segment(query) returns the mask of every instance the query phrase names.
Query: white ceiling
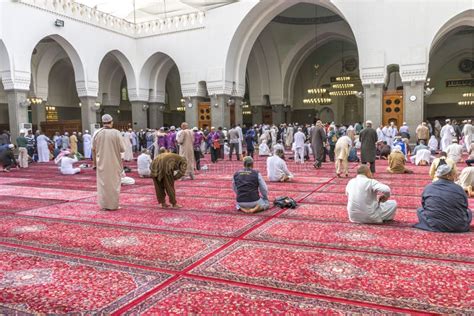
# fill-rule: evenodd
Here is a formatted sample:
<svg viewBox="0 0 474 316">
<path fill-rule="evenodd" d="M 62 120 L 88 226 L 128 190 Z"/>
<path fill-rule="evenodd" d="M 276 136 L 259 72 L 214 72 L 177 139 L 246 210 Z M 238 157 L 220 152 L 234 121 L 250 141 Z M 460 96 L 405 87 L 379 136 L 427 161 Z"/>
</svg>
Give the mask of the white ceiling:
<svg viewBox="0 0 474 316">
<path fill-rule="evenodd" d="M 138 23 L 173 16 L 187 14 L 200 11 L 207 11 L 221 6 L 231 4 L 240 0 L 76 0 L 74 1 L 126 20 L 130 22 L 134 22 Z"/>
</svg>

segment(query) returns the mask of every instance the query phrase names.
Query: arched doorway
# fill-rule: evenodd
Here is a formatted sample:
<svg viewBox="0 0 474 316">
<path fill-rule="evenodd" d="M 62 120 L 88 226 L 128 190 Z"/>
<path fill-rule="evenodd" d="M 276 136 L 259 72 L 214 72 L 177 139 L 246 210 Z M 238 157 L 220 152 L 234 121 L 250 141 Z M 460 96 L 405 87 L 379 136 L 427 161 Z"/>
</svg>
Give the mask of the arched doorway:
<svg viewBox="0 0 474 316">
<path fill-rule="evenodd" d="M 335 7 L 318 1 L 297 1 L 282 3 L 277 1 L 274 8 L 266 8 L 265 12 L 266 16 L 249 26 L 252 33 L 243 38 L 243 46 L 249 45 L 250 41 L 255 38 L 248 52 L 246 48 L 237 48 L 236 61 L 227 63 L 234 73 L 239 87 L 243 79 L 241 77 L 247 75 L 245 84 L 248 100 L 243 100 L 251 105 L 244 113 L 252 113 L 253 123 L 267 121 L 271 109 L 270 122 L 274 124 L 291 121 L 313 123 L 315 113 L 325 107 L 333 107 L 334 119 L 340 123 L 345 120 L 345 97 L 353 96 L 362 90 L 358 69 L 358 53 L 354 36 L 350 27 Z M 355 119 L 360 120 L 362 116 L 362 101 L 356 100 Z M 350 78 L 350 82 L 335 82 L 342 76 Z M 316 88 L 325 88 L 324 93 L 310 93 Z M 245 71 L 241 70 L 246 56 L 248 56 Z M 266 25 L 262 25 L 261 21 L 270 18 Z"/>
</svg>

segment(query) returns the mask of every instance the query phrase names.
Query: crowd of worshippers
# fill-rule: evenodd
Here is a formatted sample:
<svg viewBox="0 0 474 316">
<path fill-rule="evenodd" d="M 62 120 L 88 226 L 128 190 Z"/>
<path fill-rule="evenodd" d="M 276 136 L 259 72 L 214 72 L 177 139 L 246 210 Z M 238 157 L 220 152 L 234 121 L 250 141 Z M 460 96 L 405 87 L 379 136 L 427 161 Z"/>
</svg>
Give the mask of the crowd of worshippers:
<svg viewBox="0 0 474 316">
<path fill-rule="evenodd" d="M 80 172 L 80 168 L 73 167 L 80 157 L 91 158 L 97 171 L 97 183 L 100 207 L 107 210 L 117 209 L 120 184 L 129 184 L 124 175 L 124 162 L 133 160 L 135 152 L 142 151 L 137 160 L 138 174 L 142 177 L 152 177 L 158 201 L 163 207 L 167 207 L 166 194 L 172 207 L 178 207 L 174 187 L 174 180 L 185 178 L 194 179 L 194 170 L 200 170 L 200 160 L 206 152 L 211 154 L 211 163 L 227 158 L 231 161 L 234 153 L 238 161 L 243 158 L 244 168 L 233 175 L 233 188 L 237 197 L 237 209 L 249 213 L 266 210 L 270 205 L 265 181 L 258 171 L 253 169 L 254 153 L 258 152 L 258 157 L 267 156 L 267 176 L 270 181 L 286 182 L 294 178 L 285 161 L 292 159 L 297 163 L 304 163 L 313 155 L 315 168 L 320 168 L 328 159 L 335 163 L 336 176 L 349 176 L 348 161 L 361 161 L 356 178 L 352 179 L 347 186 L 349 220 L 360 223 L 380 223 L 393 220 L 397 202 L 389 200 L 390 192 L 389 187 L 373 179 L 376 159 L 387 159 L 389 173 L 413 173 L 406 166 L 407 161 L 417 165 L 430 165 L 429 172 L 434 181 L 423 191 L 422 208 L 418 209 L 419 222 L 416 227 L 436 231 L 468 231 L 472 215 L 467 207 L 467 195 L 473 196 L 474 170 L 474 129 L 470 120 L 465 120 L 461 126 L 447 119 L 444 126 L 435 120 L 434 129 L 429 122 L 422 122 L 412 135 L 406 122 L 399 128 L 393 123 L 373 129 L 371 120 L 366 122 L 365 127 L 360 123 L 346 127 L 318 120 L 313 124 L 254 125 L 250 127 L 235 125 L 230 128 L 190 129 L 186 122 L 179 127 L 141 130 L 137 133 L 130 129 L 121 132 L 112 128 L 113 124 L 110 114 L 102 117 L 104 126 L 93 134 L 54 135 L 52 140 L 40 132 L 35 135 L 21 133 L 17 140 L 20 156 L 33 158 L 36 154 L 38 162 L 45 162 L 52 158 L 62 163 L 60 169 L 63 174 L 74 174 Z M 13 153 L 14 146 L 9 143 L 8 133 L 4 132 L 0 137 L 3 143 L 0 147 L 4 170 L 9 171 L 15 160 Z M 461 162 L 464 151 L 468 151 L 467 166 L 458 177 L 456 163 Z M 285 160 L 285 150 L 293 150 L 293 154 Z M 413 136 L 417 146 L 409 147 Z M 356 150 L 360 149 L 360 159 Z"/>
</svg>

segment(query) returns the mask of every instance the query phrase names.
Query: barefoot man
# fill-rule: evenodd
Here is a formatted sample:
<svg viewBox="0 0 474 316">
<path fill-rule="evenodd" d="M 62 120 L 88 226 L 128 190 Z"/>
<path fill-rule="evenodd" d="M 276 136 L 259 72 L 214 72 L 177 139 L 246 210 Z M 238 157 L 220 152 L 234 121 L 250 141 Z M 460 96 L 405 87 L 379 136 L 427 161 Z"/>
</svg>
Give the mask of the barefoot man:
<svg viewBox="0 0 474 316">
<path fill-rule="evenodd" d="M 174 182 L 184 176 L 186 172 L 188 164 L 185 157 L 183 157 L 177 154 L 165 152 L 158 155 L 153 161 L 151 165 L 151 177 L 153 178 L 157 199 L 164 209 L 165 208 L 170 206 L 166 202 L 166 193 L 168 196 L 171 204 L 173 208 L 180 208 L 181 206 L 177 204 L 175 193 Z"/>
</svg>

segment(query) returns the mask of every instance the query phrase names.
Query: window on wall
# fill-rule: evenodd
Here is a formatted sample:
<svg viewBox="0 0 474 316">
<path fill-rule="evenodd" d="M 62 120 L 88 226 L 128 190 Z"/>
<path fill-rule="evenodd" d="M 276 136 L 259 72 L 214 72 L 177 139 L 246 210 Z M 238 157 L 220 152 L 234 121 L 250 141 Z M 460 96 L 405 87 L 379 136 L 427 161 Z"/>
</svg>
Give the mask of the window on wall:
<svg viewBox="0 0 474 316">
<path fill-rule="evenodd" d="M 121 92 L 121 100 L 124 101 L 128 101 L 128 92 L 126 87 L 122 87 Z"/>
</svg>

